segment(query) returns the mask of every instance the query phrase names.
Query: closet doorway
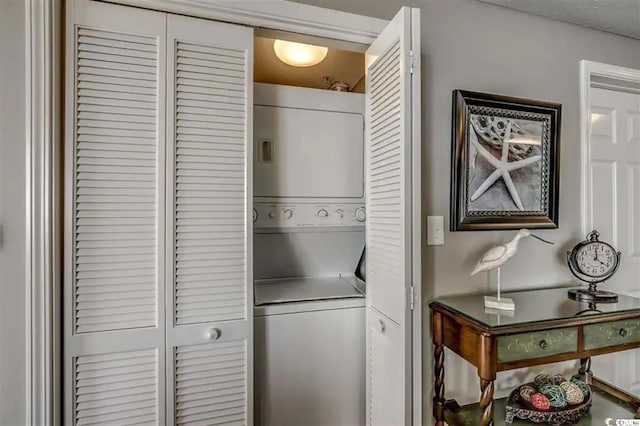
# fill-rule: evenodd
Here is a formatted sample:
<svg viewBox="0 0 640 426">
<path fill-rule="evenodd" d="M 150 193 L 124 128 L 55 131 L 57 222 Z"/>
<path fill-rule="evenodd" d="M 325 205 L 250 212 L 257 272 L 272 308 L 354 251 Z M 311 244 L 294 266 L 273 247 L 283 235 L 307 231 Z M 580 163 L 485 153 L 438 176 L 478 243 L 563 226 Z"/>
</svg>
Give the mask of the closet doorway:
<svg viewBox="0 0 640 426">
<path fill-rule="evenodd" d="M 120 5 L 94 0 L 67 2 L 65 69 L 65 263 L 63 313 L 64 424 L 254 424 L 254 378 L 253 205 L 253 31 L 256 26 L 292 31 L 305 31 L 304 18 L 326 22 L 310 31 L 316 36 L 331 36 L 366 45 L 366 145 L 368 236 L 367 276 L 373 290 L 367 294 L 367 327 L 361 331 L 367 342 L 367 423 L 372 424 L 421 424 L 421 375 L 420 260 L 420 111 L 419 12 L 405 7 L 389 22 L 281 1 L 245 6 L 191 7 L 180 1 L 169 2 L 168 11 L 136 8 L 138 1 L 121 0 Z"/>
</svg>

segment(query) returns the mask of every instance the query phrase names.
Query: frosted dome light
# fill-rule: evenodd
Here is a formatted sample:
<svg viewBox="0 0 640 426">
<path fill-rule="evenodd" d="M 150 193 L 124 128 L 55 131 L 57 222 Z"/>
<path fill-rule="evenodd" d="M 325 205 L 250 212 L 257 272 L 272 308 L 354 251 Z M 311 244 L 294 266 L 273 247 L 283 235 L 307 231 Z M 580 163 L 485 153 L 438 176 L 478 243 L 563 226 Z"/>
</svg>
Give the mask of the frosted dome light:
<svg viewBox="0 0 640 426">
<path fill-rule="evenodd" d="M 306 44 L 281 40 L 275 40 L 274 45 L 274 51 L 277 57 L 283 62 L 289 65 L 297 67 L 309 67 L 318 64 L 324 60 L 328 52 L 328 48 L 320 46 Z"/>
</svg>

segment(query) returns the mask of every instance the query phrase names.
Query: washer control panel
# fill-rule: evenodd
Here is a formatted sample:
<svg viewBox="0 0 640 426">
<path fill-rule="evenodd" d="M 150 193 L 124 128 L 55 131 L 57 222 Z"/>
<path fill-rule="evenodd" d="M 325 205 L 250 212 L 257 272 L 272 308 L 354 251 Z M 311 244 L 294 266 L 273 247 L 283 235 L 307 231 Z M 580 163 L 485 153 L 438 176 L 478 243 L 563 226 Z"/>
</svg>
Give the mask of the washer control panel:
<svg viewBox="0 0 640 426">
<path fill-rule="evenodd" d="M 287 228 L 339 226 L 364 226 L 366 219 L 366 213 L 365 206 L 361 204 L 282 204 L 256 203 L 254 206 L 253 216 L 254 228 Z"/>
</svg>

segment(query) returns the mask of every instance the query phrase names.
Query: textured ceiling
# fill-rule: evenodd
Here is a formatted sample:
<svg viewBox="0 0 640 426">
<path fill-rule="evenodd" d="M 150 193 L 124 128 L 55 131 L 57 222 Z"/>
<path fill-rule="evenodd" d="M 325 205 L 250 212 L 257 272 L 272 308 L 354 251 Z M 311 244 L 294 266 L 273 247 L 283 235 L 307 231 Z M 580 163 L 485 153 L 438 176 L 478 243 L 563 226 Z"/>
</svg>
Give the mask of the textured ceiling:
<svg viewBox="0 0 640 426">
<path fill-rule="evenodd" d="M 486 2 L 554 19 L 572 23 L 633 38 L 640 39 L 640 0 L 479 0 Z"/>
<path fill-rule="evenodd" d="M 314 66 L 301 68 L 294 67 L 281 62 L 276 56 L 273 49 L 274 38 L 254 37 L 254 80 L 257 82 L 326 89 L 330 84 L 324 81 L 323 76 L 330 76 L 332 80 L 341 81 L 348 84 L 353 91 L 362 92 L 363 86 L 361 81 L 364 75 L 364 54 L 330 47 L 326 58 L 320 63 Z"/>
</svg>

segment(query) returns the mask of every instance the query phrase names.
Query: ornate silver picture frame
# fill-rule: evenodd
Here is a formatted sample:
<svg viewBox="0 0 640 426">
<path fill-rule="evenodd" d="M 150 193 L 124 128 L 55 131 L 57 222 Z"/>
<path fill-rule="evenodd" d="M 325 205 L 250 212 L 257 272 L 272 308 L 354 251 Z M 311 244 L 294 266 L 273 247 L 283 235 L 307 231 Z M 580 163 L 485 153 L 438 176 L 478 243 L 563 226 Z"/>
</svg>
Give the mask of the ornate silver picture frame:
<svg viewBox="0 0 640 426">
<path fill-rule="evenodd" d="M 559 151 L 561 108 L 560 104 L 465 91 L 455 90 L 453 96 L 452 165 L 450 231 L 532 228 L 558 228 L 559 175 Z"/>
</svg>

